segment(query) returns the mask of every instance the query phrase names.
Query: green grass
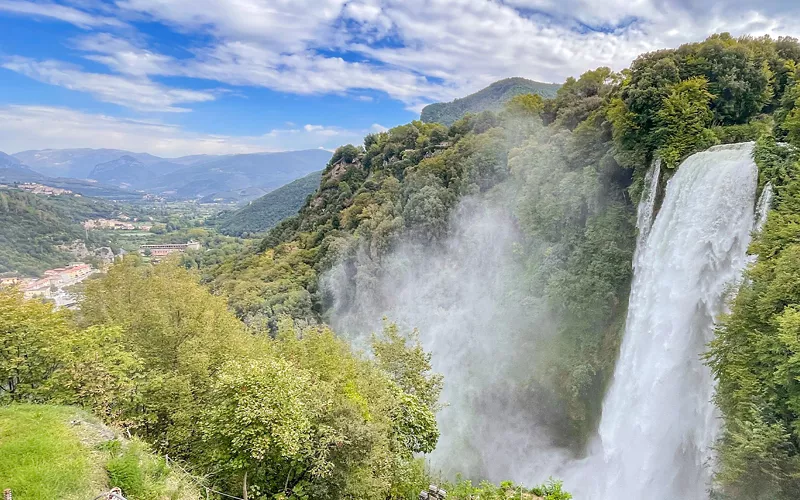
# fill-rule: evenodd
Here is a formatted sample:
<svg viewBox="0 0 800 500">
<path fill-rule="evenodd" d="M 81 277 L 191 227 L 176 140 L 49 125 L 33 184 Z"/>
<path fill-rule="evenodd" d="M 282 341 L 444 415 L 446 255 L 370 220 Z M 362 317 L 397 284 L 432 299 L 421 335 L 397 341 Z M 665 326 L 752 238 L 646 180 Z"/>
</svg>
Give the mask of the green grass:
<svg viewBox="0 0 800 500">
<path fill-rule="evenodd" d="M 94 498 L 91 479 L 93 474 L 89 454 L 78 438 L 69 428 L 69 421 L 77 413 L 74 408 L 39 405 L 13 405 L 0 407 L 0 490 L 11 488 L 14 500 L 40 500 Z"/>
<path fill-rule="evenodd" d="M 200 496 L 195 487 L 183 477 L 172 473 L 162 458 L 151 453 L 144 443 L 136 439 L 120 440 L 111 429 L 101 424 L 96 418 L 77 408 L 45 405 L 16 404 L 0 407 L 0 492 L 9 487 L 12 491 L 14 500 L 90 500 L 114 486 L 120 487 L 128 500 L 197 500 Z"/>
</svg>

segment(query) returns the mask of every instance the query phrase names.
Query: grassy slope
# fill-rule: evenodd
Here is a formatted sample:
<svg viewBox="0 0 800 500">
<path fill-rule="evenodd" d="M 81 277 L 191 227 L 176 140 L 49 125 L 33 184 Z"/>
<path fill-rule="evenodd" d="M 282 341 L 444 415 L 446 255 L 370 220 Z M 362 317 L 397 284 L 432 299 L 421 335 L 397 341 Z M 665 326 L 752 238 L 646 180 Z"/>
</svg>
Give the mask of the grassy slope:
<svg viewBox="0 0 800 500">
<path fill-rule="evenodd" d="M 95 419 L 78 408 L 46 405 L 17 404 L 8 406 L 0 406 L 0 492 L 8 487 L 12 490 L 14 500 L 90 500 L 110 489 L 110 482 L 122 486 L 128 500 L 186 500 L 200 498 L 195 491 L 165 468 L 162 460 L 146 452 L 140 442 L 118 441 L 111 430 L 98 423 Z M 128 485 L 118 484 L 124 479 Z M 72 425 L 75 420 L 81 425 Z"/>
<path fill-rule="evenodd" d="M 15 500 L 93 498 L 97 493 L 97 472 L 90 461 L 91 457 L 77 435 L 69 429 L 68 423 L 78 412 L 73 408 L 38 405 L 15 405 L 0 408 L 0 489 L 11 488 Z"/>
</svg>

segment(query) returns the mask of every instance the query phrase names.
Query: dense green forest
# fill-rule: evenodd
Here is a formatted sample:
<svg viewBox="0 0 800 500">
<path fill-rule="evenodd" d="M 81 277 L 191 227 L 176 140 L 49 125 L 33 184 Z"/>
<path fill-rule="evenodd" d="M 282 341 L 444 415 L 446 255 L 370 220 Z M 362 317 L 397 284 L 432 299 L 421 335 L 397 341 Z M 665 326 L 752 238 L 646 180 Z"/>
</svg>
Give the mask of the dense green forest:
<svg viewBox="0 0 800 500">
<path fill-rule="evenodd" d="M 798 250 L 800 187 L 800 43 L 790 38 L 733 38 L 723 33 L 701 42 L 642 55 L 620 74 L 602 67 L 566 81 L 551 100 L 525 93 L 509 99 L 500 111 L 466 115 L 449 126 L 418 121 L 365 137 L 364 144 L 339 147 L 322 174 L 318 188 L 296 215 L 281 222 L 256 246 L 233 248 L 207 263 L 179 258 L 151 268 L 133 257 L 114 267 L 105 278 L 88 284 L 80 313 L 73 317 L 9 293 L 0 293 L 0 329 L 7 340 L 0 351 L 0 399 L 81 404 L 180 460 L 217 489 L 236 495 L 246 486 L 251 498 L 412 498 L 436 478 L 419 455 L 434 450 L 440 434 L 435 418 L 443 385 L 414 332 L 404 332 L 388 320 L 360 353 L 327 326 L 335 300 L 320 280 L 335 264 L 345 271 L 344 299 L 375 291 L 389 254 L 409 241 L 433 250 L 445 244 L 454 212 L 465 197 L 504 200 L 517 225 L 516 262 L 525 271 L 514 275 L 510 293 L 530 314 L 515 346 L 532 360 L 523 386 L 552 406 L 551 424 L 560 444 L 580 455 L 597 425 L 604 393 L 615 365 L 625 319 L 635 243 L 635 210 L 645 173 L 656 158 L 663 160 L 667 178 L 685 157 L 710 145 L 755 140 L 761 187 L 772 185 L 777 198 L 764 229 L 754 240 L 752 250 L 757 257 L 706 355 L 718 383 L 717 403 L 725 417 L 716 470 L 715 499 L 796 499 L 800 490 L 800 415 Z M 508 485 L 460 483 L 446 485 L 453 498 L 569 498 L 557 481 L 525 492 Z M 550 329 L 535 348 L 523 340 L 535 330 Z"/>
<path fill-rule="evenodd" d="M 68 253 L 58 247 L 62 245 L 68 245 L 77 240 L 85 241 L 86 236 L 81 224 L 86 219 L 102 217 L 111 217 L 116 211 L 116 207 L 109 203 L 93 199 L 68 195 L 50 196 L 38 195 L 14 189 L 1 189 L 0 194 L 0 274 L 8 272 L 16 272 L 28 275 L 37 275 L 46 269 L 64 265 L 75 259 Z M 102 239 L 95 235 L 89 235 L 87 246 L 103 244 Z"/>
<path fill-rule="evenodd" d="M 315 172 L 292 182 L 273 191 L 249 203 L 244 207 L 234 212 L 221 214 L 213 221 L 208 222 L 217 224 L 220 232 L 230 236 L 248 236 L 266 232 L 271 229 L 282 220 L 294 215 L 301 209 L 308 196 L 314 193 L 319 186 L 321 172 Z"/>
</svg>

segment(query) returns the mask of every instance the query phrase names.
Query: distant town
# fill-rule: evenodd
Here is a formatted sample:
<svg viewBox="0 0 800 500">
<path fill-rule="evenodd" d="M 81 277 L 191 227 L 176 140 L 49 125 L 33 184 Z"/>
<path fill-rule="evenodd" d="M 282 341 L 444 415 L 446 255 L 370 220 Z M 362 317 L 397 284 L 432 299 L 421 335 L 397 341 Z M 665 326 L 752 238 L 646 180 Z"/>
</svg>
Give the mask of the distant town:
<svg viewBox="0 0 800 500">
<path fill-rule="evenodd" d="M 129 218 L 120 215 L 119 219 L 94 219 L 88 220 L 83 223 L 83 227 L 88 230 L 100 229 L 123 230 L 134 230 L 149 231 L 153 228 L 151 223 L 136 224 L 129 222 Z"/>
<path fill-rule="evenodd" d="M 19 189 L 30 192 L 34 194 L 39 194 L 48 196 L 67 195 L 72 195 L 79 198 L 81 195 L 73 192 L 72 190 L 57 188 L 37 183 L 23 183 L 15 186 Z"/>
<path fill-rule="evenodd" d="M 69 308 L 74 307 L 78 298 L 67 290 L 68 287 L 78 284 L 99 271 L 88 264 L 81 262 L 75 262 L 66 267 L 51 269 L 44 272 L 42 278 L 30 278 L 8 277 L 0 278 L 0 287 L 15 286 L 19 287 L 26 299 L 39 299 L 52 300 L 58 309 L 64 307 Z"/>
</svg>

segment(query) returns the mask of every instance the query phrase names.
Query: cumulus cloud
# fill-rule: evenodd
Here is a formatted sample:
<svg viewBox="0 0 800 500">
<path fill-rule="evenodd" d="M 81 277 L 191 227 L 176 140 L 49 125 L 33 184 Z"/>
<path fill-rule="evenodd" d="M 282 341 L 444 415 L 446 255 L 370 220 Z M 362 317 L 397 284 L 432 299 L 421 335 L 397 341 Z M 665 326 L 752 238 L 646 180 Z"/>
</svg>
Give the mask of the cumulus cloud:
<svg viewBox="0 0 800 500">
<path fill-rule="evenodd" d="M 0 151 L 11 153 L 29 149 L 86 147 L 91 148 L 116 148 L 146 152 L 167 157 L 174 157 L 191 154 L 225 154 L 322 148 L 330 150 L 345 142 L 358 142 L 368 132 L 364 130 L 348 130 L 333 127 L 276 129 L 254 136 L 233 136 L 193 133 L 177 126 L 152 120 L 133 120 L 98 114 L 92 114 L 60 107 L 8 105 L 0 107 Z"/>
</svg>

